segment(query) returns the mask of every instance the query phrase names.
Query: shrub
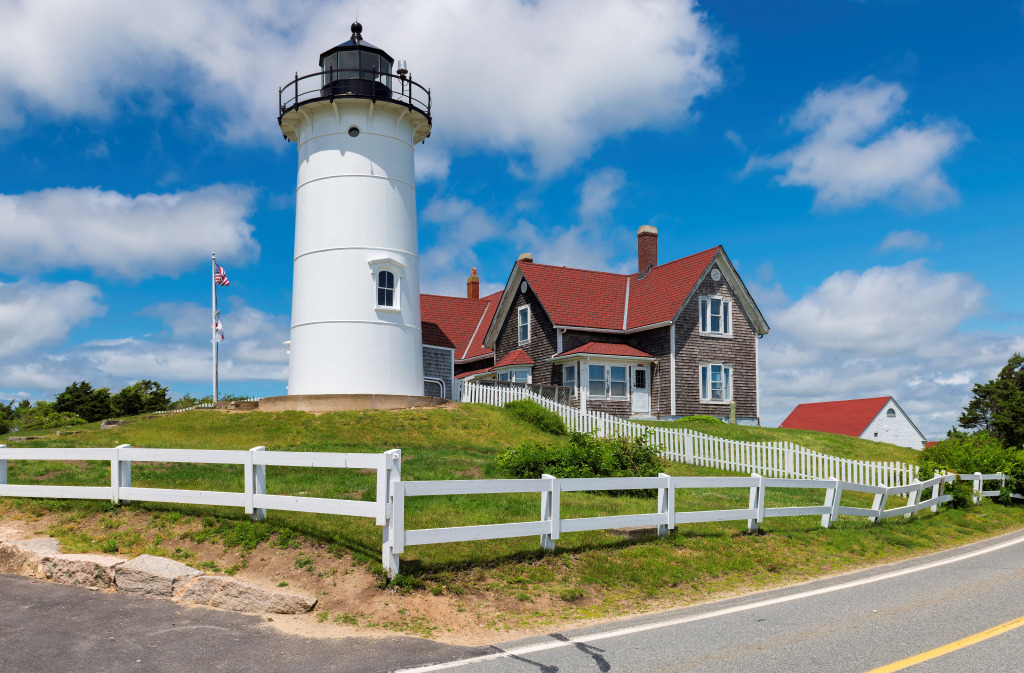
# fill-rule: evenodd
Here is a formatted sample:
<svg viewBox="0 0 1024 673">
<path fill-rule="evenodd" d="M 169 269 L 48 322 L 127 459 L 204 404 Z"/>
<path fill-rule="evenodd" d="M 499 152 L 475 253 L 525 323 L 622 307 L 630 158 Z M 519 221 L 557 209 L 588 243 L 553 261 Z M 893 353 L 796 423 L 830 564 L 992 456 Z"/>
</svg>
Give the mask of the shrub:
<svg viewBox="0 0 1024 673">
<path fill-rule="evenodd" d="M 45 429 L 60 428 L 83 424 L 85 424 L 87 421 L 76 414 L 71 412 L 53 412 L 44 417 L 42 423 L 38 426 Z"/>
<path fill-rule="evenodd" d="M 1024 486 L 1024 449 L 1004 446 L 1000 439 L 986 431 L 970 434 L 951 430 L 946 439 L 930 447 L 923 450 L 919 462 L 919 479 L 924 480 L 931 478 L 936 470 L 967 474 L 978 472 L 990 474 L 1000 472 L 1009 476 L 1012 482 L 1019 488 Z"/>
<path fill-rule="evenodd" d="M 952 495 L 952 500 L 949 504 L 951 508 L 966 510 L 974 507 L 973 494 L 973 482 L 963 481 L 957 476 L 955 480 L 947 484 L 946 489 L 948 493 Z"/>
<path fill-rule="evenodd" d="M 679 418 L 674 422 L 680 424 L 699 423 L 704 423 L 721 424 L 724 422 L 718 418 L 707 415 L 695 415 Z"/>
<path fill-rule="evenodd" d="M 660 461 L 657 449 L 649 444 L 645 436 L 633 438 L 620 437 L 608 438 L 598 438 L 591 434 L 572 432 L 568 444 L 561 446 L 552 446 L 533 443 L 524 443 L 499 455 L 496 460 L 499 473 L 511 478 L 539 478 L 546 473 L 559 478 L 638 477 L 656 476 L 660 471 Z"/>
<path fill-rule="evenodd" d="M 506 403 L 503 407 L 518 418 L 533 425 L 543 431 L 557 435 L 565 435 L 567 430 L 563 420 L 554 412 L 547 409 L 538 403 L 530 400 L 520 400 Z"/>
</svg>

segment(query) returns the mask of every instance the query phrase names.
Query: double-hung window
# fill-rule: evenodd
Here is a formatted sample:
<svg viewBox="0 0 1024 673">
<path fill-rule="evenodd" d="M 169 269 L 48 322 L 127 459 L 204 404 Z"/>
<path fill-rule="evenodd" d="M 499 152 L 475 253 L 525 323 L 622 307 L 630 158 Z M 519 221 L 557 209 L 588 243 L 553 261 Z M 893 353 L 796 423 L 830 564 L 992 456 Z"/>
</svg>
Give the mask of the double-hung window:
<svg viewBox="0 0 1024 673">
<path fill-rule="evenodd" d="M 588 398 L 627 399 L 628 395 L 627 385 L 628 381 L 628 370 L 627 366 L 609 365 L 589 365 L 589 391 Z"/>
<path fill-rule="evenodd" d="M 570 388 L 570 395 L 576 395 L 576 375 L 577 369 L 576 365 L 563 365 L 562 370 L 562 385 Z"/>
<path fill-rule="evenodd" d="M 732 402 L 732 367 L 720 364 L 706 364 L 700 366 L 700 390 L 702 402 Z"/>
<path fill-rule="evenodd" d="M 522 369 L 518 370 L 513 370 L 503 371 L 498 373 L 498 381 L 505 382 L 524 383 L 528 383 L 530 371 L 527 369 Z"/>
<path fill-rule="evenodd" d="M 719 335 L 731 335 L 731 318 L 730 313 L 731 301 L 719 297 L 709 296 L 700 298 L 700 332 L 704 334 Z"/>
<path fill-rule="evenodd" d="M 528 306 L 523 306 L 518 309 L 518 344 L 523 345 L 528 343 L 530 339 L 530 311 Z"/>
</svg>

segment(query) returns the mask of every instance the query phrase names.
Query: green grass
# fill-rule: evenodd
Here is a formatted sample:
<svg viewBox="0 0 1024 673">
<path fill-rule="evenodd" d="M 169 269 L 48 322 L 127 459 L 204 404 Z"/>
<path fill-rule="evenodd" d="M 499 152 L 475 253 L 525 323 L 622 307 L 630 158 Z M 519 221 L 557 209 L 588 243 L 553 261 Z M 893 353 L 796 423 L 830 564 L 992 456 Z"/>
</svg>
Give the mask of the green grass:
<svg viewBox="0 0 1024 673">
<path fill-rule="evenodd" d="M 791 442 L 815 451 L 848 459 L 872 461 L 900 461 L 916 465 L 920 452 L 904 447 L 847 436 L 815 431 L 780 428 L 769 428 L 722 423 L 688 422 L 685 418 L 675 421 L 640 421 L 648 425 L 690 429 L 707 434 L 740 441 L 759 442 Z"/>
<path fill-rule="evenodd" d="M 657 599 L 679 604 L 734 590 L 771 586 L 933 550 L 1024 526 L 1024 508 L 986 504 L 968 512 L 947 510 L 872 524 L 863 518 L 841 517 L 834 530 L 821 529 L 818 517 L 766 519 L 759 534 L 747 535 L 745 522 L 684 525 L 665 538 L 604 530 L 563 535 L 554 553 L 541 552 L 537 537 L 409 547 L 401 558 L 402 576 L 387 588 L 462 601 L 497 595 L 513 603 L 495 627 L 508 627 L 555 618 L 574 619 L 637 611 Z M 403 451 L 403 481 L 495 477 L 494 456 L 521 441 L 560 443 L 566 439 L 545 434 L 501 409 L 480 405 L 461 405 L 454 409 L 389 412 L 345 412 L 314 416 L 297 412 L 231 414 L 197 411 L 137 421 L 110 431 L 82 425 L 80 434 L 39 439 L 19 446 L 113 446 L 124 442 L 137 447 L 243 449 L 264 444 L 268 450 L 378 452 L 397 447 Z M 0 499 L 0 512 L 28 516 L 61 511 L 61 523 L 49 529 L 71 552 L 111 550 L 124 554 L 159 553 L 189 562 L 179 539 L 217 544 L 249 554 L 258 549 L 294 550 L 301 538 L 353 559 L 371 572 L 380 568 L 381 530 L 372 519 L 270 511 L 266 523 L 252 523 L 240 509 L 139 503 L 120 508 L 102 502 Z M 406 527 L 413 529 L 538 520 L 538 494 L 415 497 L 407 499 Z M 267 467 L 268 493 L 363 500 L 375 499 L 375 475 L 369 471 Z M 860 459 L 907 460 L 917 452 L 834 435 L 708 424 L 699 430 L 743 440 L 793 441 L 817 450 Z M 135 463 L 131 469 L 133 486 L 205 490 L 241 491 L 243 474 L 240 466 Z M 9 461 L 9 482 L 96 485 L 109 484 L 109 462 Z M 561 502 L 563 518 L 655 512 L 655 498 L 564 492 Z M 748 489 L 678 490 L 677 511 L 746 508 Z M 768 491 L 767 507 L 822 504 L 824 490 L 780 489 Z M 722 475 L 721 471 L 666 462 L 662 468 L 671 475 Z M 387 628 L 431 634 L 433 627 L 410 618 L 386 623 Z M 145 530 L 130 530 L 116 512 L 137 512 L 150 518 Z M 307 556 L 295 556 L 294 569 L 305 576 L 324 569 Z M 843 505 L 869 507 L 872 496 L 845 492 Z M 75 523 L 91 516 L 99 533 L 87 536 Z M 193 525 L 178 538 L 167 532 L 189 521 Z M 893 498 L 889 508 L 906 502 Z"/>
</svg>

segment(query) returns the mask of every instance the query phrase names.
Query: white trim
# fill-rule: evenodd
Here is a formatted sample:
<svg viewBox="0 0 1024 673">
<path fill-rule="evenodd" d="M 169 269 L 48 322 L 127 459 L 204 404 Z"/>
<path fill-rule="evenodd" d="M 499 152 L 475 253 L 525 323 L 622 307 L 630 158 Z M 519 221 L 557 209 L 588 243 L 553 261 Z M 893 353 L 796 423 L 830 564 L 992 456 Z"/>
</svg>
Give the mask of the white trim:
<svg viewBox="0 0 1024 673">
<path fill-rule="evenodd" d="M 623 330 L 617 329 L 610 329 L 592 328 L 568 325 L 552 325 L 557 329 L 568 330 L 582 332 L 610 334 L 628 334 L 651 330 L 671 325 L 671 320 Z"/>
<path fill-rule="evenodd" d="M 587 398 L 594 400 L 617 401 L 631 401 L 630 371 L 631 369 L 630 365 L 617 363 L 620 361 L 615 361 L 604 363 L 599 360 L 604 356 L 591 356 L 596 363 L 592 362 L 590 357 L 587 361 L 588 375 Z M 604 379 L 605 394 L 601 396 L 594 396 L 590 395 L 589 387 L 590 377 L 590 367 L 596 367 L 598 366 L 602 367 L 604 371 Z M 617 367 L 625 370 L 625 378 L 623 382 L 625 391 L 625 396 L 613 396 L 611 393 L 611 367 Z"/>
<path fill-rule="evenodd" d="M 674 319 L 670 326 L 670 415 L 674 417 L 677 413 L 676 386 L 676 327 Z"/>
<path fill-rule="evenodd" d="M 627 275 L 626 282 L 625 299 L 624 306 L 623 325 L 622 329 L 625 331 L 627 329 L 628 321 L 629 300 L 630 294 L 630 277 Z"/>
<path fill-rule="evenodd" d="M 478 323 L 466 348 L 463 355 L 463 361 L 466 361 L 465 356 L 475 341 L 476 334 L 477 334 L 480 326 L 488 310 L 490 305 L 490 301 L 488 301 L 487 305 L 479 318 Z"/>
<path fill-rule="evenodd" d="M 707 295 L 700 295 L 698 303 L 698 331 L 701 336 L 720 338 L 733 338 L 733 320 L 731 312 L 733 299 L 714 294 Z M 722 311 L 720 318 L 722 331 L 711 331 L 711 300 L 720 300 Z M 703 329 L 705 324 L 708 329 Z"/>
<path fill-rule="evenodd" d="M 482 360 L 489 359 L 493 360 L 494 356 L 493 350 L 492 352 L 483 354 L 472 358 L 461 359 L 457 360 L 459 364 L 464 364 L 476 362 Z"/>
<path fill-rule="evenodd" d="M 563 348 L 563 336 L 564 330 L 556 328 L 556 355 L 562 352 Z"/>
<path fill-rule="evenodd" d="M 615 361 L 637 362 L 650 363 L 656 362 L 656 358 L 645 356 L 635 356 L 613 355 L 594 353 L 566 353 L 568 354 L 556 355 L 544 361 L 551 362 L 560 362 L 564 360 L 585 357 L 597 359 L 607 359 Z"/>
<path fill-rule="evenodd" d="M 760 381 L 759 358 L 759 338 L 755 336 L 754 343 L 755 369 L 755 413 L 758 420 L 758 425 L 760 425 Z"/>
<path fill-rule="evenodd" d="M 389 265 L 394 267 L 398 270 L 401 271 L 405 269 L 406 265 L 393 258 L 387 257 L 375 259 L 368 261 L 368 265 L 374 268 Z"/>
</svg>

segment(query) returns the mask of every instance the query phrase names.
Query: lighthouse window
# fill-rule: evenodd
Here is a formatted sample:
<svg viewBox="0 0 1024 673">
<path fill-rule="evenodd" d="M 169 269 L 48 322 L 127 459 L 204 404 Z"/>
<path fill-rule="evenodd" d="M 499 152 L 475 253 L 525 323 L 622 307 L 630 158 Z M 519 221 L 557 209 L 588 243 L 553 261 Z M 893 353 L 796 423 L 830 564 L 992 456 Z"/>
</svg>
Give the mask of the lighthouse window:
<svg viewBox="0 0 1024 673">
<path fill-rule="evenodd" d="M 354 138 L 358 136 L 359 136 L 360 132 L 359 128 L 355 126 L 353 126 L 348 129 L 348 134 L 349 136 Z"/>
<path fill-rule="evenodd" d="M 383 307 L 394 307 L 395 303 L 395 278 L 393 272 L 382 270 L 378 273 L 377 294 L 377 305 Z"/>
</svg>

